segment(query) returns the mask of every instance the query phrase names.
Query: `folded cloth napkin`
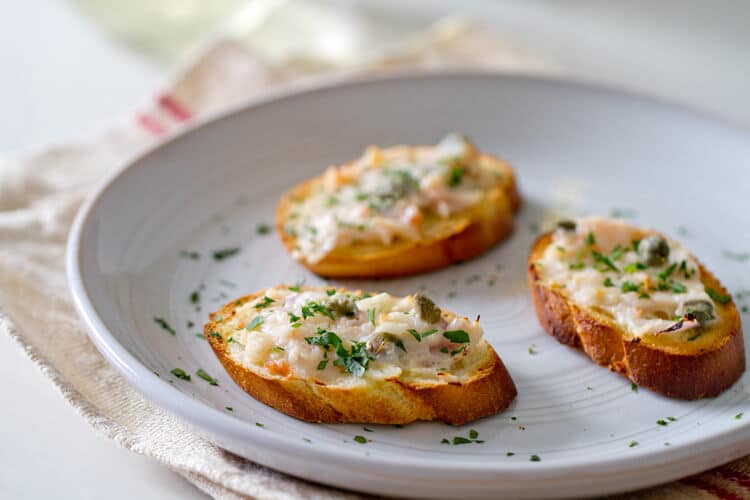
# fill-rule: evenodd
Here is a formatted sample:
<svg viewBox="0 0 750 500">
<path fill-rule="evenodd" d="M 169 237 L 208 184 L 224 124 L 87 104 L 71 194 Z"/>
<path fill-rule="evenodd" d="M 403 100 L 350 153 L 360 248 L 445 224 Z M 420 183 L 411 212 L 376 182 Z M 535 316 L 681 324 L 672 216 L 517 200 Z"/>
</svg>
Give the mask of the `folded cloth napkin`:
<svg viewBox="0 0 750 500">
<path fill-rule="evenodd" d="M 310 76 L 308 68 L 265 63 L 240 43 L 215 40 L 145 109 L 88 144 L 61 146 L 18 157 L 0 157 L 0 329 L 10 334 L 66 398 L 93 427 L 129 449 L 154 458 L 167 465 L 208 494 L 217 498 L 357 498 L 357 495 L 306 482 L 259 466 L 221 449 L 194 433 L 188 426 L 141 397 L 109 366 L 90 342 L 73 307 L 64 272 L 65 243 L 70 224 L 82 200 L 102 178 L 129 157 L 200 116 L 218 112 L 269 89 Z M 449 66 L 481 66 L 523 71 L 557 70 L 502 42 L 475 25 L 459 22 L 444 22 L 378 57 L 342 71 L 370 72 L 402 67 L 439 68 Z M 636 495 L 640 498 L 743 498 L 750 494 L 750 460 L 742 460 L 719 469 Z"/>
</svg>

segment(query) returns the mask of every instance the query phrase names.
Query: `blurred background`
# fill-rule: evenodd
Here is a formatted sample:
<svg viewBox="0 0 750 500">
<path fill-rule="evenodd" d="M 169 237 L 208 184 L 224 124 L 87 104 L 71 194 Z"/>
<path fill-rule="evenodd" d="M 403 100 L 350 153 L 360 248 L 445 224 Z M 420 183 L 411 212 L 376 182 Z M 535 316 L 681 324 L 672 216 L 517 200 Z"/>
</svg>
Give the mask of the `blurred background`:
<svg viewBox="0 0 750 500">
<path fill-rule="evenodd" d="M 216 38 L 230 38 L 241 41 L 264 58 L 277 63 L 292 60 L 312 71 L 340 65 L 354 65 L 449 16 L 473 19 L 499 34 L 504 40 L 576 78 L 601 82 L 674 100 L 750 125 L 750 105 L 745 95 L 750 85 L 750 29 L 750 3 L 740 0 L 679 0 L 610 2 L 597 0 L 515 1 L 487 0 L 438 0 L 409 2 L 391 0 L 27 0 L 0 3 L 2 77 L 0 81 L 0 105 L 5 116 L 0 129 L 0 152 L 90 135 L 109 119 L 128 112 L 154 92 L 189 55 Z"/>
<path fill-rule="evenodd" d="M 504 46 L 510 47 L 554 73 L 581 80 L 593 81 L 673 101 L 750 127 L 750 28 L 750 3 L 746 0 L 640 0 L 618 1 L 584 0 L 414 0 L 37 0 L 5 1 L 0 3 L 0 159 L 4 153 L 25 152 L 53 144 L 93 141 L 104 130 L 148 104 L 186 64 L 217 40 L 232 40 L 255 54 L 261 60 L 280 67 L 293 64 L 298 73 L 311 75 L 334 69 L 354 69 L 408 41 L 418 40 L 426 33 L 458 26 L 480 26 L 495 34 Z M 128 452 L 96 434 L 57 393 L 41 373 L 7 337 L 0 334 L 0 378 L 5 379 L 3 435 L 8 437 L 0 448 L 0 498 L 202 498 L 196 490 L 153 460 Z"/>
</svg>

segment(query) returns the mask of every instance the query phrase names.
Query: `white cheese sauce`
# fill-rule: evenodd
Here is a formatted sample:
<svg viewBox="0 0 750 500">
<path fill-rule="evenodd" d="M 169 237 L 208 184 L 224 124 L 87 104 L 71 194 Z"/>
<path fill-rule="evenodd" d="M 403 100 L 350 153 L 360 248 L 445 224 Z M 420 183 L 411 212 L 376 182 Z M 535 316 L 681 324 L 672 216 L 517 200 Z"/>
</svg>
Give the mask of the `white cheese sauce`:
<svg viewBox="0 0 750 500">
<path fill-rule="evenodd" d="M 577 305 L 587 308 L 594 308 L 612 318 L 616 324 L 634 336 L 662 333 L 675 325 L 689 304 L 699 300 L 713 304 L 702 283 L 698 264 L 685 247 L 673 240 L 668 240 L 669 254 L 665 262 L 656 266 L 645 265 L 636 248 L 640 239 L 653 233 L 633 228 L 620 221 L 595 217 L 578 219 L 574 230 L 555 229 L 552 240 L 535 269 L 545 283 L 562 291 Z M 682 328 L 698 327 L 697 322 L 686 322 Z"/>
<path fill-rule="evenodd" d="M 342 363 L 335 347 L 331 344 L 327 349 L 318 343 L 322 332 L 333 332 L 341 341 L 342 347 L 350 353 L 357 352 L 356 344 L 360 342 L 368 358 L 364 372 L 356 375 L 372 378 L 398 377 L 402 375 L 434 377 L 440 372 L 450 370 L 471 354 L 482 338 L 483 331 L 477 322 L 445 313 L 435 316 L 432 322 L 425 320 L 415 296 L 397 297 L 384 293 L 368 297 L 324 289 L 303 288 L 297 291 L 284 287 L 267 289 L 264 297 L 247 302 L 238 308 L 235 315 L 224 320 L 235 330 L 228 345 L 232 355 L 246 365 L 263 366 L 272 374 L 317 379 L 328 382 L 352 373 Z"/>
<path fill-rule="evenodd" d="M 350 165 L 330 167 L 304 200 L 292 206 L 288 215 L 285 230 L 295 238 L 297 245 L 293 253 L 294 258 L 303 257 L 310 262 L 318 262 L 335 248 L 356 243 L 373 243 L 387 245 L 397 239 L 416 240 L 420 238 L 420 228 L 425 216 L 434 214 L 444 218 L 478 204 L 481 200 L 485 189 L 497 182 L 499 174 L 478 166 L 478 153 L 472 144 L 460 135 L 455 134 L 445 137 L 436 147 L 419 149 L 408 147 L 381 149 L 373 146 Z"/>
</svg>

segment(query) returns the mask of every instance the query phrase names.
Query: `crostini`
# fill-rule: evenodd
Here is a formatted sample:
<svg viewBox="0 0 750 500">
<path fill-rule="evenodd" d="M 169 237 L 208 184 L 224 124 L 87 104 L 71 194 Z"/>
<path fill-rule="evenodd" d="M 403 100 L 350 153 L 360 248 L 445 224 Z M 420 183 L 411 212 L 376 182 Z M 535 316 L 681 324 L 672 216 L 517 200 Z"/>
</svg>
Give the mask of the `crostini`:
<svg viewBox="0 0 750 500">
<path fill-rule="evenodd" d="M 538 237 L 531 250 L 528 263 L 528 279 L 537 314 L 543 328 L 562 343 L 580 348 L 595 362 L 627 377 L 634 383 L 673 398 L 690 399 L 716 396 L 734 384 L 745 370 L 745 353 L 739 313 L 726 289 L 682 244 L 652 230 L 637 228 L 618 220 L 591 217 L 573 221 L 561 221 L 555 230 Z"/>
<path fill-rule="evenodd" d="M 510 235 L 513 227 L 513 215 L 519 208 L 521 202 L 513 171 L 507 163 L 493 156 L 479 152 L 465 137 L 455 134 L 447 137 L 435 146 L 399 146 L 383 149 L 372 146 L 358 159 L 344 165 L 330 167 L 322 175 L 296 186 L 283 196 L 278 205 L 276 217 L 277 230 L 285 247 L 296 260 L 315 273 L 329 278 L 370 278 L 402 276 L 432 270 L 476 256 Z"/>
<path fill-rule="evenodd" d="M 331 288 L 276 286 L 231 302 L 211 316 L 203 332 L 226 371 L 241 388 L 258 400 L 288 415 L 310 422 L 404 424 L 419 420 L 437 420 L 457 425 L 500 412 L 516 397 L 515 385 L 499 357 L 485 340 L 479 323 L 441 309 L 427 297 L 420 294 L 398 297 L 383 293 L 374 295 Z"/>
</svg>

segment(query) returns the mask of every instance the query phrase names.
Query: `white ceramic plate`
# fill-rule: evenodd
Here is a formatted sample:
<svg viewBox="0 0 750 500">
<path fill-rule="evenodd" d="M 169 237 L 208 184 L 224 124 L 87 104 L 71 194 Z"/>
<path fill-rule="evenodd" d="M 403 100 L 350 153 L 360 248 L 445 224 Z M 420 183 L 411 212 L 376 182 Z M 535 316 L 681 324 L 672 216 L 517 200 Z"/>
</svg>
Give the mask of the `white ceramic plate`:
<svg viewBox="0 0 750 500">
<path fill-rule="evenodd" d="M 576 214 L 616 212 L 682 239 L 734 293 L 750 288 L 749 230 L 750 140 L 746 133 L 682 109 L 596 87 L 521 76 L 458 73 L 408 76 L 334 85 L 261 101 L 197 126 L 134 160 L 111 179 L 85 204 L 75 224 L 69 247 L 69 276 L 77 305 L 97 346 L 111 363 L 147 397 L 187 421 L 221 446 L 252 460 L 301 477 L 346 488 L 393 495 L 441 497 L 540 497 L 600 494 L 648 486 L 702 470 L 750 452 L 750 398 L 746 377 L 718 398 L 691 402 L 672 401 L 642 389 L 634 393 L 629 381 L 593 364 L 584 356 L 545 335 L 536 321 L 526 284 L 526 254 L 539 225 L 554 211 Z M 335 163 L 355 157 L 367 144 L 432 143 L 453 129 L 468 133 L 482 149 L 505 157 L 516 167 L 525 202 L 512 238 L 480 258 L 442 271 L 404 279 L 357 283 L 364 288 L 403 294 L 421 289 L 450 309 L 471 316 L 480 313 L 487 337 L 501 355 L 518 386 L 519 398 L 505 413 L 458 429 L 434 422 L 403 427 L 344 425 L 314 425 L 297 421 L 260 404 L 240 390 L 223 371 L 204 339 L 196 337 L 208 313 L 233 297 L 279 283 L 322 283 L 287 256 L 275 234 L 259 235 L 257 225 L 272 222 L 276 200 L 285 189 Z M 201 367 L 220 381 L 213 387 L 194 375 L 189 383 L 169 375 L 178 366 L 193 374 Z M 482 444 L 441 444 L 441 439 L 467 435 L 470 429 L 478 430 Z M 238 247 L 238 254 L 219 261 L 211 256 L 215 250 Z M 177 332 L 174 337 L 155 323 L 154 317 L 164 318 Z M 365 445 L 353 441 L 355 434 L 371 440 Z M 193 291 L 200 291 L 197 304 L 190 300 Z"/>
</svg>

